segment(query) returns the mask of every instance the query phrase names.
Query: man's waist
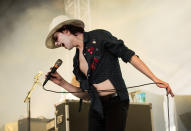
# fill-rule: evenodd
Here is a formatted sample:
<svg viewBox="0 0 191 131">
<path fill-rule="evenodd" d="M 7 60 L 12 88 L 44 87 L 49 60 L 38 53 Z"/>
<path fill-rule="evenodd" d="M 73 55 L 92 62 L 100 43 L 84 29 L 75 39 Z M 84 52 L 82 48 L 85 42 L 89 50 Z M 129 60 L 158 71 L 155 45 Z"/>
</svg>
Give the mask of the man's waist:
<svg viewBox="0 0 191 131">
<path fill-rule="evenodd" d="M 108 101 L 115 98 L 119 97 L 117 93 L 113 93 L 105 96 L 100 96 L 101 101 Z"/>
</svg>

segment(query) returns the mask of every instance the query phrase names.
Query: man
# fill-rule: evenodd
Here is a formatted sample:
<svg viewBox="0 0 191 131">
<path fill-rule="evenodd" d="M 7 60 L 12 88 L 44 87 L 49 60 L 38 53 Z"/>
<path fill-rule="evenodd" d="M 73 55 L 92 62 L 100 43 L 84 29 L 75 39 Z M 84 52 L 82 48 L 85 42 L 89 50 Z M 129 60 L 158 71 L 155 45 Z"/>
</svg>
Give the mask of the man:
<svg viewBox="0 0 191 131">
<path fill-rule="evenodd" d="M 166 88 L 167 94 L 174 96 L 169 84 L 157 78 L 141 60 L 134 52 L 125 46 L 122 40 L 119 40 L 115 37 L 109 32 L 104 30 L 95 30 L 88 32 L 84 32 L 84 24 L 81 20 L 73 19 L 69 19 L 64 16 L 59 16 L 54 18 L 51 24 L 50 28 L 49 33 L 46 39 L 46 44 L 47 48 L 54 49 L 54 48 L 63 47 L 69 50 L 76 48 L 76 53 L 73 60 L 73 65 L 74 69 L 73 72 L 77 79 L 80 83 L 80 88 L 74 86 L 70 84 L 61 77 L 58 72 L 53 73 L 50 80 L 56 84 L 64 88 L 70 92 L 79 92 L 77 93 L 72 93 L 76 96 L 82 99 L 91 100 L 91 104 L 89 112 L 89 121 L 88 126 L 89 131 L 123 131 L 125 130 L 128 106 L 129 106 L 129 98 L 125 83 L 122 76 L 119 64 L 118 58 L 121 58 L 125 63 L 130 62 L 133 66 L 144 74 L 154 82 L 159 84 L 156 85 L 161 88 Z"/>
</svg>

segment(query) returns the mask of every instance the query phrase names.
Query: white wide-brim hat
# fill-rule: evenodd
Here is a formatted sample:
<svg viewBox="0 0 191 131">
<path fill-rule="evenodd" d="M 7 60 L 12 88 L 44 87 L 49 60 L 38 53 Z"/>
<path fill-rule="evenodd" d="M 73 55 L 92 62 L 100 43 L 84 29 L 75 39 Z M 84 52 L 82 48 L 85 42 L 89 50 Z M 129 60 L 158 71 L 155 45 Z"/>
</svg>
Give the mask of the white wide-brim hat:
<svg viewBox="0 0 191 131">
<path fill-rule="evenodd" d="M 58 16 L 54 18 L 49 26 L 49 31 L 47 36 L 45 42 L 46 47 L 51 49 L 58 48 L 55 45 L 55 41 L 53 39 L 53 34 L 59 29 L 63 26 L 66 25 L 72 25 L 78 27 L 80 27 L 84 29 L 84 22 L 78 19 L 69 19 L 67 16 L 61 15 L 59 16 Z"/>
</svg>

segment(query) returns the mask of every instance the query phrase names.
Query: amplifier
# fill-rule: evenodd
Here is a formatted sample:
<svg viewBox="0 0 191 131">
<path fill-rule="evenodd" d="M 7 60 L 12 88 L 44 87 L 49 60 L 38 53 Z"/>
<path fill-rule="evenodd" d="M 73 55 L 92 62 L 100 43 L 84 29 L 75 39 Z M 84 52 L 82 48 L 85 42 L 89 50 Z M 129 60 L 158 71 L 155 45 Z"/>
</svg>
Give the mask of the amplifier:
<svg viewBox="0 0 191 131">
<path fill-rule="evenodd" d="M 46 125 L 46 130 L 49 131 L 55 131 L 55 121 L 56 120 L 52 119 L 48 121 Z"/>
<path fill-rule="evenodd" d="M 91 102 L 87 102 L 83 101 L 82 105 L 82 109 L 81 112 L 78 111 L 79 107 L 79 100 L 66 100 L 65 102 L 55 105 L 56 111 L 55 113 L 56 117 L 56 130 L 59 131 L 75 131 L 79 130 L 84 131 L 88 131 L 88 114 L 90 103 Z"/>
<path fill-rule="evenodd" d="M 176 113 L 175 111 L 176 116 L 175 119 L 176 117 L 177 130 L 180 131 L 191 131 L 191 123 L 190 125 L 191 119 L 191 95 L 177 95 L 174 97 L 175 105 Z"/>
<path fill-rule="evenodd" d="M 126 125 L 126 131 L 152 131 L 154 130 L 153 126 L 152 113 L 152 104 L 150 103 L 130 103 Z"/>
<path fill-rule="evenodd" d="M 30 126 L 31 131 L 46 131 L 46 125 L 48 121 L 48 119 L 41 119 L 35 118 L 31 118 L 30 120 L 30 124 L 31 128 Z M 26 118 L 18 120 L 18 131 L 27 131 L 28 129 L 28 118 Z"/>
<path fill-rule="evenodd" d="M 81 112 L 78 112 L 79 105 L 79 101 L 77 100 L 65 100 L 67 101 L 56 105 L 55 106 L 56 110 L 55 115 L 56 113 L 56 130 L 54 131 L 77 131 L 79 130 L 84 131 L 88 131 L 88 114 L 89 110 L 90 102 L 83 102 Z M 138 130 L 145 131 L 153 131 L 152 112 L 152 104 L 150 103 L 130 103 L 129 109 L 128 112 L 128 116 L 126 124 L 126 131 L 140 131 Z"/>
</svg>

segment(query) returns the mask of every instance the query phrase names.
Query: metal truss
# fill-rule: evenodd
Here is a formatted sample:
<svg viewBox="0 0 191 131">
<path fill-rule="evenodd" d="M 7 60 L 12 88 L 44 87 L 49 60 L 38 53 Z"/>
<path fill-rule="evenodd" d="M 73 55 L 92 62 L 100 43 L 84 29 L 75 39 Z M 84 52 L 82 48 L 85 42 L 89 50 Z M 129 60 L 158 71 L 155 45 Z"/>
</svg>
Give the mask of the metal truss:
<svg viewBox="0 0 191 131">
<path fill-rule="evenodd" d="M 80 19 L 84 21 L 86 30 L 90 30 L 91 28 L 91 22 L 90 7 L 90 0 L 64 0 L 64 13 L 68 16 L 74 18 Z"/>
</svg>

